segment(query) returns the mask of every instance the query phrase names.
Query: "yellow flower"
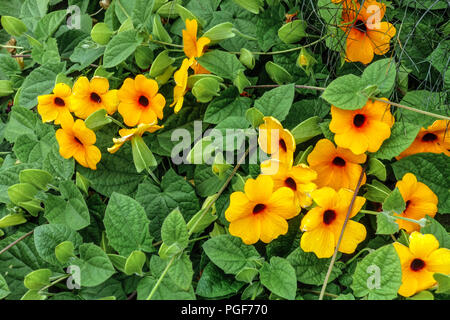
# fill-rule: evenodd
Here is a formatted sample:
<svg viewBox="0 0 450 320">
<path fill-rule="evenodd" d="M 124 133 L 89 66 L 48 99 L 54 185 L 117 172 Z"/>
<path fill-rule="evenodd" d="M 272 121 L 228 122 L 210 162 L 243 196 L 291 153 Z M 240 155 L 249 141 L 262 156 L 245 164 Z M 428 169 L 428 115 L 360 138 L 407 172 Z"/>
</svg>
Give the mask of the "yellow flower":
<svg viewBox="0 0 450 320">
<path fill-rule="evenodd" d="M 101 158 L 101 152 L 94 144 L 96 141 L 96 136 L 94 132 L 88 128 L 86 126 L 83 120 L 78 119 L 74 122 L 72 118 L 69 120 L 61 123 L 62 128 L 56 131 L 56 138 L 59 145 L 59 151 L 61 156 L 66 159 L 73 157 L 81 165 L 96 170 L 96 166 Z"/>
<path fill-rule="evenodd" d="M 366 155 L 364 154 L 356 155 L 349 150 L 339 147 L 335 147 L 331 141 L 326 139 L 320 139 L 317 143 L 313 150 L 308 156 L 307 160 L 311 168 L 316 171 L 318 176 L 315 182 L 319 188 L 327 186 L 331 187 L 336 190 L 344 188 L 355 190 L 358 181 L 361 174 L 362 168 L 359 164 L 366 162 Z M 366 181 L 366 176 L 364 172 L 362 186 Z"/>
<path fill-rule="evenodd" d="M 300 164 L 293 167 L 291 163 L 285 163 L 272 159 L 263 162 L 261 165 L 261 170 L 262 174 L 269 175 L 271 176 L 274 182 L 275 191 L 276 190 L 282 187 L 287 187 L 293 190 L 295 195 L 296 200 L 299 206 L 304 208 L 309 206 L 313 203 L 309 193 L 316 189 L 316 184 L 312 182 L 317 176 L 316 172 L 304 164 Z"/>
<path fill-rule="evenodd" d="M 446 274 L 450 274 L 450 250 L 445 248 L 439 248 L 439 241 L 431 234 L 422 234 L 418 232 L 413 232 L 409 238 L 409 248 L 404 245 L 397 242 L 393 244 L 400 259 L 402 270 L 402 283 L 399 289 L 398 293 L 405 297 L 411 296 L 423 290 L 430 288 L 436 284 L 436 280 L 432 277 L 435 272 Z"/>
<path fill-rule="evenodd" d="M 335 141 L 338 146 L 344 148 L 349 149 L 355 154 L 361 154 L 367 151 L 372 152 L 377 152 L 384 140 L 390 137 L 392 127 L 394 123 L 394 119 L 389 109 L 389 104 L 382 102 L 369 100 L 363 108 L 356 110 L 346 110 L 340 109 L 331 105 L 331 113 L 332 119 L 329 128 L 335 135 Z"/>
<path fill-rule="evenodd" d="M 259 239 L 266 243 L 269 243 L 280 235 L 286 234 L 288 230 L 288 224 L 286 220 L 296 216 L 299 212 L 294 200 L 294 193 L 290 188 L 282 187 L 274 191 L 274 183 L 270 176 L 265 175 L 261 175 L 256 179 L 248 179 L 245 184 L 245 193 L 241 192 L 233 192 L 230 197 L 230 204 L 228 208 L 225 212 L 226 219 L 230 222 L 229 229 L 230 234 L 234 236 L 240 237 L 245 244 L 255 244 Z"/>
<path fill-rule="evenodd" d="M 261 149 L 266 153 L 271 155 L 272 159 L 276 159 L 282 162 L 286 162 L 291 164 L 293 160 L 293 153 L 295 152 L 296 146 L 295 140 L 291 133 L 286 129 L 284 129 L 280 122 L 276 119 L 272 117 L 263 117 L 264 123 L 259 126 L 259 133 L 258 142 Z"/>
<path fill-rule="evenodd" d="M 426 128 L 422 128 L 415 139 L 412 144 L 397 157 L 395 158 L 398 160 L 404 157 L 415 154 L 427 152 L 432 153 L 443 153 L 448 156 L 450 156 L 450 135 L 449 128 L 450 122 L 443 120 L 436 120 L 432 125 Z"/>
<path fill-rule="evenodd" d="M 210 39 L 206 37 L 201 37 L 197 40 L 197 33 L 198 25 L 196 19 L 186 19 L 185 23 L 186 25 L 186 29 L 182 30 L 183 44 L 183 49 L 187 57 L 191 59 L 201 57 L 203 54 L 206 47 L 210 42 Z M 191 66 L 195 73 L 195 74 L 206 73 L 211 73 L 201 66 L 197 61 L 193 60 L 193 62 Z"/>
<path fill-rule="evenodd" d="M 180 69 L 176 71 L 174 75 L 174 79 L 176 83 L 176 85 L 173 92 L 174 100 L 170 107 L 173 107 L 175 104 L 174 112 L 177 114 L 182 107 L 184 100 L 184 96 L 187 90 L 188 70 L 193 63 L 194 62 L 193 58 L 189 59 L 185 58 L 182 63 Z"/>
<path fill-rule="evenodd" d="M 325 187 L 312 192 L 312 197 L 317 206 L 310 210 L 302 219 L 300 229 L 304 232 L 301 238 L 300 245 L 304 252 L 314 252 L 318 258 L 328 258 L 332 256 L 336 247 L 345 218 L 353 196 L 353 191 L 346 189 L 340 189 L 337 193 L 333 188 Z M 358 244 L 364 240 L 366 236 L 366 228 L 360 223 L 350 220 L 347 223 L 339 249 L 340 252 L 349 254 L 354 252 Z M 360 210 L 365 202 L 365 198 L 357 196 L 350 214 L 349 218 L 354 217 Z"/>
<path fill-rule="evenodd" d="M 93 77 L 90 82 L 86 77 L 83 76 L 78 78 L 73 87 L 73 91 L 71 109 L 78 118 L 86 119 L 91 114 L 100 109 L 105 109 L 110 115 L 116 112 L 118 104 L 117 90 L 109 90 L 109 83 L 108 79 L 101 77 Z"/>
<path fill-rule="evenodd" d="M 426 216 L 434 217 L 437 211 L 438 198 L 429 187 L 422 183 L 417 181 L 415 175 L 411 173 L 408 173 L 403 176 L 402 180 L 398 181 L 396 185 L 398 188 L 406 204 L 406 208 L 399 216 L 405 217 L 411 219 L 418 220 L 423 218 Z M 401 229 L 405 229 L 409 233 L 415 231 L 419 231 L 420 227 L 418 224 L 401 219 L 397 219 L 396 222 Z"/>
<path fill-rule="evenodd" d="M 37 111 L 41 116 L 43 122 L 47 122 L 54 121 L 54 124 L 59 124 L 72 118 L 70 111 L 71 99 L 70 101 L 71 92 L 71 88 L 67 85 L 63 83 L 59 83 L 55 85 L 53 90 L 53 94 L 38 96 L 38 102 Z"/>
<path fill-rule="evenodd" d="M 118 134 L 122 137 L 120 138 L 113 138 L 114 145 L 112 147 L 108 148 L 108 152 L 113 153 L 117 152 L 120 148 L 126 141 L 130 141 L 133 137 L 138 136 L 142 136 L 145 132 L 149 132 L 152 133 L 164 127 L 154 124 L 139 124 L 137 128 L 127 129 L 120 129 Z"/>
<path fill-rule="evenodd" d="M 118 107 L 118 111 L 122 116 L 126 125 L 132 127 L 142 123 L 156 123 L 158 118 L 163 119 L 163 111 L 166 101 L 163 95 L 158 92 L 158 85 L 156 81 L 152 79 L 148 79 L 143 75 L 137 75 L 135 79 L 127 78 L 118 92 L 118 96 L 120 103 Z"/>
</svg>

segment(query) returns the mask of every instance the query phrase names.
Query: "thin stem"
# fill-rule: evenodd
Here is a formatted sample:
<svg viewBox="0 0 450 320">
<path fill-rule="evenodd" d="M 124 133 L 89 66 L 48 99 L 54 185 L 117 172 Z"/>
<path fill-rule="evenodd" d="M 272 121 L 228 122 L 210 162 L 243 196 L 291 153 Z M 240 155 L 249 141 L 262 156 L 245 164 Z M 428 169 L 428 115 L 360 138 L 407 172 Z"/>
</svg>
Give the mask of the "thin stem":
<svg viewBox="0 0 450 320">
<path fill-rule="evenodd" d="M 151 170 L 147 167 L 147 171 L 151 178 L 159 185 L 161 184 L 161 182 Z"/>
<path fill-rule="evenodd" d="M 175 261 L 176 255 L 174 255 L 171 259 L 162 273 L 159 278 L 157 282 L 150 293 L 146 300 L 151 300 L 156 291 L 166 274 L 173 263 Z"/>
<path fill-rule="evenodd" d="M 179 45 L 170 43 L 157 40 L 153 39 L 149 39 L 149 41 L 159 44 L 167 46 L 171 46 L 179 48 L 184 48 L 184 46 L 183 45 Z"/>
<path fill-rule="evenodd" d="M 4 48 L 19 49 L 24 49 L 24 47 L 17 46 L 7 45 L 1 45 L 0 43 L 0 47 Z"/>
<path fill-rule="evenodd" d="M 22 236 L 10 244 L 0 251 L 0 255 L 2 254 L 22 240 L 31 235 L 34 231 L 35 230 L 33 230 Z"/>
<path fill-rule="evenodd" d="M 310 293 L 317 294 L 319 295 L 320 293 L 319 291 L 307 289 L 301 289 L 301 291 Z M 326 292 L 325 291 L 324 296 L 328 296 L 333 298 L 337 298 L 339 296 L 334 294 L 333 294 Z"/>
<path fill-rule="evenodd" d="M 192 239 L 189 240 L 189 243 L 195 242 L 201 240 L 208 238 L 209 238 L 209 235 L 206 235 L 204 236 Z"/>
<path fill-rule="evenodd" d="M 354 256 L 349 260 L 346 263 L 346 265 L 350 265 L 353 261 L 363 253 L 367 251 L 370 252 L 374 250 L 370 248 L 365 248 L 360 251 Z"/>
<path fill-rule="evenodd" d="M 122 5 L 119 0 L 116 0 L 116 2 L 127 17 L 129 19 L 131 19 L 130 15 L 128 13 Z"/>
<path fill-rule="evenodd" d="M 294 85 L 295 88 L 304 89 L 308 89 L 320 91 L 323 91 L 327 88 L 314 86 L 304 85 Z M 258 88 L 275 88 L 281 86 L 277 84 L 271 84 L 269 85 L 254 85 L 246 87 L 245 88 L 245 89 Z"/>
<path fill-rule="evenodd" d="M 68 278 L 71 275 L 66 275 L 62 276 L 62 277 L 55 280 L 48 285 L 44 287 L 39 290 L 38 294 L 43 294 L 43 292 L 41 291 L 43 291 L 58 283 L 63 280 Z"/>
<path fill-rule="evenodd" d="M 106 115 L 106 118 L 110 119 L 111 121 L 120 127 L 124 129 L 126 129 L 126 127 L 120 122 L 114 118 L 108 115 Z"/>
<path fill-rule="evenodd" d="M 103 10 L 102 6 L 98 11 L 92 14 L 89 15 L 92 17 L 96 15 L 102 11 Z"/>
<path fill-rule="evenodd" d="M 396 215 L 395 218 L 395 219 L 399 219 L 415 223 L 421 225 L 422 225 L 419 221 L 419 220 L 412 219 L 405 217 Z M 381 213 L 382 212 L 380 212 L 369 210 L 367 210 L 363 209 L 359 211 L 362 213 L 374 215 L 377 215 Z"/>
</svg>

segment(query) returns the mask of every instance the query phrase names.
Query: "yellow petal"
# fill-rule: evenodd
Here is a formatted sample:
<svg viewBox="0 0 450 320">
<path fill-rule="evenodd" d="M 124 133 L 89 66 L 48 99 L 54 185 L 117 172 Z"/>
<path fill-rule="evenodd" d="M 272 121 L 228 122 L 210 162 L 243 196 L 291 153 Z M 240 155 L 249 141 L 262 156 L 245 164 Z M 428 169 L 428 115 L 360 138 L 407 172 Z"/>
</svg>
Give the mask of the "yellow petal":
<svg viewBox="0 0 450 320">
<path fill-rule="evenodd" d="M 252 201 L 257 203 L 266 204 L 269 200 L 272 194 L 273 186 L 273 181 L 271 177 L 265 175 L 261 175 L 254 179 L 248 179 L 246 182 L 244 187 L 246 196 Z"/>
<path fill-rule="evenodd" d="M 341 243 L 339 249 L 340 252 L 350 254 L 354 252 L 359 243 L 361 243 L 366 237 L 366 228 L 360 223 L 350 220 L 347 223 Z M 337 239 L 336 235 L 335 236 Z"/>
<path fill-rule="evenodd" d="M 300 245 L 303 251 L 308 252 L 314 252 L 318 258 L 328 258 L 332 256 L 334 252 L 335 247 L 335 243 L 334 234 L 325 228 L 315 228 L 317 229 L 303 233 L 301 238 Z"/>
<path fill-rule="evenodd" d="M 410 244 L 409 248 L 412 254 L 416 257 L 420 258 L 424 260 L 430 254 L 434 251 L 439 248 L 439 243 L 437 239 L 431 234 L 422 234 L 418 232 L 414 232 L 409 236 Z"/>
<path fill-rule="evenodd" d="M 241 219 L 235 220 L 229 224 L 229 231 L 231 235 L 241 238 L 244 243 L 248 245 L 256 243 L 260 237 L 260 221 L 255 216 L 251 215 Z"/>
</svg>

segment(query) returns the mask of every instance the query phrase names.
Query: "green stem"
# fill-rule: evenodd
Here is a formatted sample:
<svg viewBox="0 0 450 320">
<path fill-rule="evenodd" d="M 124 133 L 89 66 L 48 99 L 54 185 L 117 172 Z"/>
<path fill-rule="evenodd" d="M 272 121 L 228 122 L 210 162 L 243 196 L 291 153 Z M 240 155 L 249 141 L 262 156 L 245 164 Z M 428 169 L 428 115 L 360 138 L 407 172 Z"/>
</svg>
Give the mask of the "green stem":
<svg viewBox="0 0 450 320">
<path fill-rule="evenodd" d="M 120 122 L 114 118 L 108 115 L 106 115 L 106 118 L 110 119 L 111 121 L 123 129 L 126 129 L 126 127 Z"/>
<path fill-rule="evenodd" d="M 147 171 L 151 178 L 159 185 L 161 184 L 161 182 L 152 171 L 148 168 L 147 167 Z"/>
<path fill-rule="evenodd" d="M 201 240 L 208 238 L 209 238 L 209 235 L 206 235 L 204 236 L 192 239 L 189 240 L 189 243 L 195 242 Z"/>
<path fill-rule="evenodd" d="M 177 255 L 173 256 L 160 276 L 157 282 L 150 293 L 146 300 L 151 300 L 157 289 L 161 283 L 166 274 L 173 263 L 175 260 L 176 256 Z"/>
<path fill-rule="evenodd" d="M 170 43 L 157 40 L 153 39 L 149 39 L 149 41 L 159 44 L 167 46 L 171 46 L 179 48 L 184 48 L 184 46 L 183 45 L 179 45 Z"/>
<path fill-rule="evenodd" d="M 311 293 L 320 295 L 320 292 L 315 290 L 305 289 L 300 289 L 301 291 Z M 333 294 L 326 292 L 322 295 L 327 296 L 334 298 L 336 298 L 339 296 L 334 294 Z"/>
<path fill-rule="evenodd" d="M 364 252 L 366 251 L 370 252 L 374 250 L 370 248 L 365 248 L 360 251 L 354 256 L 349 260 L 346 263 L 346 265 L 349 265 L 358 257 Z"/>
<path fill-rule="evenodd" d="M 119 0 L 116 0 L 116 2 L 127 17 L 128 19 L 132 19 L 131 18 L 128 13 L 122 5 Z"/>
<path fill-rule="evenodd" d="M 415 223 L 421 225 L 422 225 L 419 221 L 419 220 L 412 219 L 401 216 L 395 215 L 397 216 L 392 216 L 396 219 L 399 219 Z M 367 210 L 363 209 L 359 211 L 362 213 L 374 215 L 377 215 L 381 213 L 382 212 L 380 212 L 369 210 Z"/>
<path fill-rule="evenodd" d="M 59 278 L 58 278 L 52 282 L 48 285 L 44 287 L 39 290 L 38 294 L 43 294 L 42 290 L 43 291 L 47 289 L 61 281 L 68 278 L 71 275 L 65 275 L 63 276 Z"/>
</svg>

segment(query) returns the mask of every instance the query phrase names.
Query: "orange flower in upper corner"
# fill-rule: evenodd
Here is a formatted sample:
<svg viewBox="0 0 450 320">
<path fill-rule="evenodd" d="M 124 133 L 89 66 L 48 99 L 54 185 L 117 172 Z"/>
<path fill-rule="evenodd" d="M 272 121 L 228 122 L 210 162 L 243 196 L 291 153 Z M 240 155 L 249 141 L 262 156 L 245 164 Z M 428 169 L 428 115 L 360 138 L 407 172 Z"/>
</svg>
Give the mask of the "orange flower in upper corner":
<svg viewBox="0 0 450 320">
<path fill-rule="evenodd" d="M 418 232 L 413 232 L 409 238 L 409 248 L 402 244 L 397 242 L 393 244 L 399 257 L 402 268 L 402 283 L 398 291 L 399 294 L 405 297 L 409 297 L 419 292 L 432 287 L 437 283 L 433 276 L 436 273 L 450 274 L 450 250 L 445 248 L 439 248 L 439 243 L 433 234 L 422 234 Z"/>
<path fill-rule="evenodd" d="M 59 152 L 62 157 L 66 159 L 73 157 L 80 165 L 96 170 L 96 166 L 101 158 L 101 151 L 94 145 L 96 141 L 96 136 L 94 132 L 88 128 L 86 126 L 83 120 L 78 119 L 74 122 L 72 118 L 69 120 L 61 123 L 62 128 L 58 129 L 56 132 L 56 138 L 59 145 Z"/>
<path fill-rule="evenodd" d="M 53 94 L 38 96 L 38 102 L 37 111 L 41 116 L 43 122 L 47 122 L 54 121 L 54 124 L 58 125 L 65 121 L 68 121 L 69 119 L 73 119 L 70 110 L 71 101 L 70 97 L 72 92 L 70 87 L 63 83 L 59 83 L 55 85 L 53 90 Z"/>
<path fill-rule="evenodd" d="M 132 127 L 142 123 L 157 123 L 157 118 L 162 119 L 163 117 L 163 109 L 166 103 L 164 96 L 158 92 L 158 85 L 156 81 L 152 79 L 148 79 L 143 75 L 137 75 L 135 79 L 127 78 L 124 82 L 122 86 L 118 91 L 118 97 L 120 101 L 118 108 L 118 111 L 122 116 L 126 125 Z"/>
<path fill-rule="evenodd" d="M 288 230 L 288 224 L 286 220 L 295 217 L 299 212 L 294 199 L 294 193 L 289 187 L 282 187 L 274 191 L 274 183 L 271 177 L 266 175 L 261 175 L 256 179 L 248 179 L 245 184 L 245 192 L 233 192 L 230 197 L 230 204 L 225 213 L 226 219 L 230 222 L 229 229 L 230 234 L 237 237 L 240 237 L 245 244 L 253 244 L 260 240 L 266 243 L 269 243 L 280 235 L 286 234 Z"/>
<path fill-rule="evenodd" d="M 173 92 L 174 100 L 170 107 L 173 107 L 175 104 L 174 112 L 177 113 L 181 110 L 184 100 L 184 96 L 187 90 L 188 70 L 190 66 L 194 63 L 193 58 L 189 59 L 185 58 L 182 63 L 181 68 L 174 73 L 174 78 L 176 85 Z"/>
<path fill-rule="evenodd" d="M 117 111 L 118 101 L 117 94 L 117 90 L 109 90 L 109 83 L 108 79 L 101 77 L 93 77 L 90 81 L 85 77 L 83 76 L 78 78 L 73 87 L 73 91 L 71 109 L 77 117 L 84 119 L 99 109 L 105 109 L 111 115 Z"/>
<path fill-rule="evenodd" d="M 432 153 L 443 153 L 448 156 L 450 156 L 450 122 L 443 120 L 436 120 L 432 125 L 426 128 L 422 128 L 415 139 L 412 144 L 397 157 L 395 158 L 398 160 L 404 157 L 415 154 L 427 152 Z"/>
<path fill-rule="evenodd" d="M 331 105 L 331 111 L 332 119 L 329 128 L 335 135 L 335 141 L 338 146 L 344 148 L 349 149 L 356 155 L 364 153 L 365 151 L 376 152 L 380 147 L 384 140 L 390 137 L 392 127 L 394 123 L 394 118 L 389 109 L 389 104 L 374 100 L 369 100 L 363 108 L 356 110 L 346 110 L 340 109 Z"/>
<path fill-rule="evenodd" d="M 280 122 L 276 119 L 272 117 L 263 117 L 264 123 L 259 126 L 259 133 L 258 142 L 261 149 L 266 153 L 271 155 L 272 159 L 276 159 L 282 162 L 292 164 L 293 160 L 293 155 L 295 151 L 296 147 L 295 139 L 290 132 L 286 129 L 284 129 Z"/>
<path fill-rule="evenodd" d="M 261 163 L 261 170 L 262 174 L 269 175 L 271 176 L 274 182 L 275 191 L 276 190 L 282 187 L 287 187 L 293 190 L 298 204 L 299 206 L 304 208 L 309 206 L 312 204 L 312 200 L 309 194 L 316 189 L 316 184 L 311 182 L 317 178 L 317 173 L 306 165 L 300 164 L 292 167 L 292 163 L 285 163 L 272 159 Z"/>
<path fill-rule="evenodd" d="M 345 9 L 342 16 L 344 26 L 342 28 L 347 35 L 346 44 L 346 60 L 350 62 L 360 62 L 364 64 L 368 64 L 373 60 L 374 54 L 379 55 L 383 55 L 389 51 L 391 38 L 396 34 L 396 29 L 392 24 L 381 20 L 383 19 L 386 8 L 385 4 L 379 3 L 373 0 L 365 0 L 362 6 L 357 2 L 355 7 L 350 1 L 346 2 Z"/>
<path fill-rule="evenodd" d="M 337 193 L 333 188 L 325 187 L 312 192 L 312 197 L 317 206 L 310 210 L 302 219 L 300 229 L 304 232 L 301 238 L 300 245 L 303 251 L 308 252 L 314 252 L 318 258 L 328 258 L 332 256 L 336 247 L 345 218 L 353 196 L 353 191 L 346 189 L 340 189 Z M 363 224 L 350 220 L 348 220 L 339 249 L 340 252 L 349 254 L 354 252 L 359 243 L 363 241 L 366 237 L 366 230 Z M 357 195 L 349 218 L 354 217 L 360 210 L 364 204 L 366 199 Z"/>
<path fill-rule="evenodd" d="M 191 59 L 200 57 L 202 56 L 207 45 L 211 42 L 209 38 L 205 37 L 201 37 L 197 39 L 198 22 L 194 19 L 186 19 L 185 23 L 186 25 L 186 29 L 182 30 L 183 44 L 183 49 L 187 57 Z M 203 67 L 194 60 L 191 66 L 195 74 L 200 74 L 211 73 Z"/>
<path fill-rule="evenodd" d="M 344 188 L 355 190 L 357 184 L 362 170 L 361 164 L 366 161 L 366 155 L 364 154 L 356 155 L 349 150 L 340 147 L 336 147 L 330 140 L 324 139 L 320 139 L 317 143 L 312 152 L 308 155 L 307 160 L 311 168 L 316 171 L 318 176 L 315 181 L 318 187 L 322 187 L 329 186 L 336 190 Z M 366 180 L 366 174 L 364 173 L 363 179 L 361 185 L 365 184 Z"/>
<path fill-rule="evenodd" d="M 415 175 L 411 173 L 406 173 L 401 180 L 399 180 L 396 184 L 406 204 L 406 209 L 400 214 L 395 214 L 410 219 L 419 220 L 427 216 L 434 217 L 437 211 L 438 198 L 430 188 L 423 183 L 417 181 L 417 179 Z M 404 229 L 409 233 L 415 231 L 419 231 L 420 228 L 419 224 L 401 219 L 397 219 L 396 222 L 399 226 L 400 229 Z"/>
<path fill-rule="evenodd" d="M 149 132 L 152 133 L 158 130 L 163 128 L 165 126 L 161 126 L 154 124 L 139 124 L 137 128 L 127 129 L 120 129 L 118 134 L 122 137 L 120 138 L 113 138 L 114 145 L 112 147 L 108 148 L 108 152 L 113 153 L 117 152 L 120 148 L 126 141 L 130 141 L 133 137 L 138 136 L 142 136 L 145 132 Z"/>
</svg>

